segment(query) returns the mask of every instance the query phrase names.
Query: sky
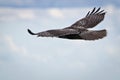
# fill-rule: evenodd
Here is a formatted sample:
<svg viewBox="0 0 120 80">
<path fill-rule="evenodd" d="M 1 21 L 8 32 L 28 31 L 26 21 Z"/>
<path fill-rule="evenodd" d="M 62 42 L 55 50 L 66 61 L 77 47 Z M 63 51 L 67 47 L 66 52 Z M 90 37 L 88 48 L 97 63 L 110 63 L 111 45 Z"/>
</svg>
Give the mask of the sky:
<svg viewBox="0 0 120 80">
<path fill-rule="evenodd" d="M 0 0 L 0 80 L 120 80 L 120 25 L 120 15 L 119 17 L 120 11 L 120 0 Z M 105 19 L 98 25 L 91 30 L 96 30 L 107 29 L 107 37 L 102 39 L 93 41 L 75 40 L 71 40 L 55 38 L 43 38 L 29 35 L 27 31 L 28 28 L 34 32 L 38 32 L 43 31 L 50 29 L 57 29 L 67 27 L 69 26 L 86 15 L 88 11 L 92 10 L 95 7 L 100 7 L 106 11 Z"/>
</svg>

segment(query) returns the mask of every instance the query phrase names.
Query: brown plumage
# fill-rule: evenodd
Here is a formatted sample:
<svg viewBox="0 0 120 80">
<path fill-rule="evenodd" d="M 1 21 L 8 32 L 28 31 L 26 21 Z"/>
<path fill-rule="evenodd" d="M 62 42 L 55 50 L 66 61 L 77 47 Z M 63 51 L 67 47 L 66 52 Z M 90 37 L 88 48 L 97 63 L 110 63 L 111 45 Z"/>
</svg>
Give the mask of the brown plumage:
<svg viewBox="0 0 120 80">
<path fill-rule="evenodd" d="M 67 39 L 74 39 L 72 40 L 76 39 L 91 40 L 95 40 L 100 39 L 106 36 L 107 35 L 107 31 L 105 29 L 101 30 L 88 30 L 88 28 L 92 28 L 94 27 L 102 21 L 103 21 L 106 11 L 105 13 L 104 10 L 100 10 L 100 8 L 97 9 L 97 11 L 95 7 L 91 12 L 89 11 L 85 17 L 79 20 L 73 24 L 69 27 L 63 28 L 64 29 L 59 29 L 49 30 L 37 33 L 30 32 L 32 31 L 28 29 L 28 32 L 32 35 L 37 35 L 39 37 L 55 37 Z"/>
</svg>

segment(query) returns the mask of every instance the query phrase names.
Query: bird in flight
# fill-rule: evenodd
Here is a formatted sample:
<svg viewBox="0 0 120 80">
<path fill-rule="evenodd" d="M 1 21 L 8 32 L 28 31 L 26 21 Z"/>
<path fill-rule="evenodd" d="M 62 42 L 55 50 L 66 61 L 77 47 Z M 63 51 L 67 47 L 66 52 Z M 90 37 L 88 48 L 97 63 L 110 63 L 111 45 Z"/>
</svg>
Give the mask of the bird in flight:
<svg viewBox="0 0 120 80">
<path fill-rule="evenodd" d="M 88 30 L 88 28 L 92 28 L 94 27 L 102 21 L 103 21 L 106 11 L 105 13 L 104 10 L 100 10 L 101 8 L 96 9 L 95 7 L 92 11 L 89 11 L 85 17 L 79 20 L 70 26 L 62 29 L 56 29 L 44 31 L 36 33 L 33 33 L 29 28 L 28 31 L 31 35 L 37 35 L 39 37 L 55 37 L 59 38 L 68 39 L 77 40 L 75 39 L 80 40 L 94 40 L 101 39 L 107 35 L 107 31 L 105 29 L 101 30 Z"/>
</svg>

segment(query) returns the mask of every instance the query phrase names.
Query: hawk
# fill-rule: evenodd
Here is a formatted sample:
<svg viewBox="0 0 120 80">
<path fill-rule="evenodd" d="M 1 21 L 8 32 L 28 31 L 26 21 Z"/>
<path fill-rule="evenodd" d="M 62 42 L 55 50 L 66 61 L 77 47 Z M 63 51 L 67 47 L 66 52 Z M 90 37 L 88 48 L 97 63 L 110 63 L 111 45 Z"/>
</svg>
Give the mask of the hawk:
<svg viewBox="0 0 120 80">
<path fill-rule="evenodd" d="M 89 11 L 85 17 L 79 20 L 70 26 L 62 29 L 56 29 L 44 31 L 36 33 L 33 33 L 29 28 L 28 31 L 31 35 L 37 35 L 39 37 L 54 37 L 66 39 L 70 39 L 75 40 L 75 39 L 79 40 L 77 39 L 84 40 L 95 40 L 100 39 L 106 36 L 107 35 L 107 31 L 105 29 L 101 30 L 88 30 L 88 28 L 92 28 L 94 27 L 102 21 L 103 21 L 106 11 L 105 13 L 104 10 L 99 10 L 101 9 L 100 6 L 97 10 L 95 7 L 92 11 Z"/>
</svg>

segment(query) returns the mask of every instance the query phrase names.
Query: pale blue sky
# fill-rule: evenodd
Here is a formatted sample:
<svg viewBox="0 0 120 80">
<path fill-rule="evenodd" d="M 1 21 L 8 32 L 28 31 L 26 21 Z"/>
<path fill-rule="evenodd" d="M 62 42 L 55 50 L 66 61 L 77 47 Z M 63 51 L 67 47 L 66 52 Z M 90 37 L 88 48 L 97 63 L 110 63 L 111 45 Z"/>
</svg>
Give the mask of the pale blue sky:
<svg viewBox="0 0 120 80">
<path fill-rule="evenodd" d="M 120 1 L 118 0 L 90 0 L 63 0 L 0 0 L 0 80 L 120 80 L 120 25 L 120 15 L 119 17 L 120 11 Z M 103 22 L 96 26 L 93 30 L 103 29 L 107 29 L 108 33 L 106 37 L 100 40 L 93 41 L 73 40 L 68 40 L 56 38 L 37 38 L 36 36 L 32 36 L 28 34 L 27 30 L 29 27 L 32 31 L 37 32 L 46 30 L 50 29 L 54 29 L 63 28 L 69 26 L 79 19 L 84 17 L 88 11 L 93 9 L 93 7 L 100 7 L 106 11 L 107 13 Z"/>
<path fill-rule="evenodd" d="M 83 7 L 84 6 L 85 7 L 94 6 L 92 7 L 97 6 L 102 6 L 107 5 L 112 3 L 113 4 L 117 6 L 120 6 L 119 4 L 120 2 L 119 0 L 104 0 L 106 1 L 100 0 L 0 0 L 0 6 L 7 7 L 5 6 L 12 7 L 19 7 L 17 8 L 22 7 L 29 7 L 33 8 L 33 7 L 37 8 L 35 7 L 43 8 L 56 7 L 60 7 L 58 8 L 63 7 L 61 8 L 66 7 Z"/>
</svg>

